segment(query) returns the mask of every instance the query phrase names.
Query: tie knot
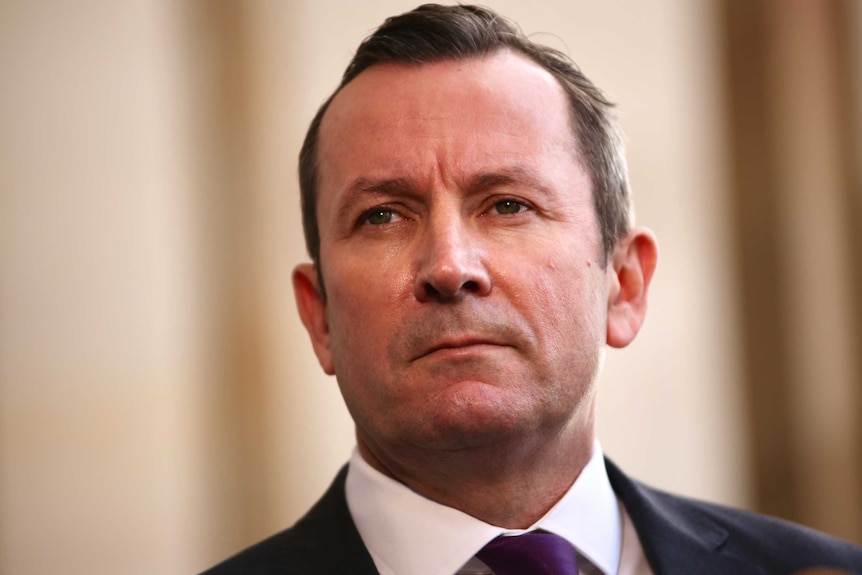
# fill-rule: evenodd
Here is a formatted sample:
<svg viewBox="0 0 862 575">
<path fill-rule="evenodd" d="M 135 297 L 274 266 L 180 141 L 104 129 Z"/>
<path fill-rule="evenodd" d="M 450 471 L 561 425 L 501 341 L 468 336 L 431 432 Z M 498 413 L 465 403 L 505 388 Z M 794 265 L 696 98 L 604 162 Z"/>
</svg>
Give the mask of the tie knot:
<svg viewBox="0 0 862 575">
<path fill-rule="evenodd" d="M 476 556 L 492 569 L 496 575 L 578 575 L 575 550 L 571 544 L 560 536 L 543 532 L 531 532 L 516 536 L 501 536 L 488 543 Z"/>
</svg>

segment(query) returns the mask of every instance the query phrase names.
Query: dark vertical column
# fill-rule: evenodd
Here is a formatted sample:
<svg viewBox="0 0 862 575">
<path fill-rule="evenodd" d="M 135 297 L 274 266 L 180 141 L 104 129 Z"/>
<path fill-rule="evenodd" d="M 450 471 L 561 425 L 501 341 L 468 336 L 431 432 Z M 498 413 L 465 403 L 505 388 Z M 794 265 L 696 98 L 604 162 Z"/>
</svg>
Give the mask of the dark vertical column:
<svg viewBox="0 0 862 575">
<path fill-rule="evenodd" d="M 720 0 L 732 169 L 732 186 L 742 307 L 742 334 L 752 450 L 753 490 L 760 511 L 809 524 L 852 540 L 862 541 L 862 514 L 855 504 L 862 492 L 862 426 L 856 425 L 841 400 L 862 397 L 862 314 L 862 245 L 859 232 L 860 205 L 858 65 L 853 64 L 862 44 L 853 45 L 853 0 Z M 823 405 L 839 408 L 833 417 L 823 411 Z M 828 253 L 812 252 L 811 247 L 829 246 Z M 840 265 L 817 265 L 842 257 Z"/>
<path fill-rule="evenodd" d="M 839 0 L 833 14 L 835 18 L 834 51 L 836 55 L 838 68 L 841 72 L 838 78 L 837 103 L 844 121 L 839 125 L 842 154 L 841 158 L 842 178 L 845 182 L 843 200 L 845 208 L 843 224 L 845 236 L 850 244 L 848 251 L 855 256 L 847 260 L 850 279 L 856 297 L 852 299 L 847 313 L 852 317 L 856 382 L 858 389 L 862 389 L 862 9 L 857 0 Z M 862 420 L 862 393 L 860 393 L 855 411 Z M 859 426 L 856 443 L 862 453 L 862 425 Z M 856 468 L 856 477 L 862 490 L 862 468 Z M 858 511 L 860 528 L 862 532 L 862 511 Z"/>
<path fill-rule="evenodd" d="M 777 209 L 780 198 L 776 173 L 778 168 L 772 136 L 768 59 L 769 40 L 768 11 L 764 2 L 747 0 L 719 0 L 723 15 L 726 83 L 731 150 L 733 197 L 737 262 L 741 269 L 742 335 L 745 365 L 746 392 L 749 408 L 754 477 L 754 490 L 757 506 L 761 511 L 785 517 L 795 517 L 794 454 L 786 439 L 790 433 L 786 364 L 783 359 L 786 348 L 782 293 L 776 286 L 780 285 L 782 257 L 778 234 Z"/>
<path fill-rule="evenodd" d="M 252 3 L 233 0 L 190 2 L 187 25 L 193 36 L 194 61 L 202 68 L 195 71 L 195 109 L 190 111 L 196 120 L 200 184 L 199 207 L 204 211 L 206 252 L 210 259 L 200 264 L 209 283 L 205 290 L 211 299 L 203 304 L 209 315 L 208 348 L 210 377 L 206 384 L 210 416 L 205 425 L 209 451 L 206 455 L 210 476 L 213 517 L 212 538 L 227 554 L 267 535 L 271 505 L 269 448 L 267 431 L 265 346 L 262 311 L 258 296 L 261 290 L 254 239 L 256 188 L 254 149 L 255 83 L 251 17 Z"/>
</svg>

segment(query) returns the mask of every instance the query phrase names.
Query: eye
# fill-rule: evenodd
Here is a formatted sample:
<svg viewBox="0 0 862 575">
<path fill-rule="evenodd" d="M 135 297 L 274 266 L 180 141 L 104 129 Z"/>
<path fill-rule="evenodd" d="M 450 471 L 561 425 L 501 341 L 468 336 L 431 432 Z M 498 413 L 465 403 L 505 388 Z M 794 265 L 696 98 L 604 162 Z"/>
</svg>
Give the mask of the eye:
<svg viewBox="0 0 862 575">
<path fill-rule="evenodd" d="M 511 199 L 507 200 L 503 200 L 495 203 L 493 207 L 497 214 L 504 215 L 516 214 L 529 209 L 527 206 L 520 202 Z"/>
<path fill-rule="evenodd" d="M 387 208 L 376 207 L 364 213 L 360 220 L 360 225 L 368 224 L 374 226 L 380 226 L 396 222 L 404 219 L 396 212 Z"/>
</svg>

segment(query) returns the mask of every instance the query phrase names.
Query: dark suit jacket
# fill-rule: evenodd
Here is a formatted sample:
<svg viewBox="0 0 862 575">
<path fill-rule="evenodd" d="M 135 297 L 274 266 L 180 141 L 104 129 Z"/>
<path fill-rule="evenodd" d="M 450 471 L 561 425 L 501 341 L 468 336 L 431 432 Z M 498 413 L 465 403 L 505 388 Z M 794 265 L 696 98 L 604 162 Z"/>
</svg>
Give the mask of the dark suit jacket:
<svg viewBox="0 0 862 575">
<path fill-rule="evenodd" d="M 630 479 L 608 460 L 608 473 L 614 490 L 624 505 L 637 531 L 649 562 L 656 575 L 787 575 L 806 568 L 819 567 L 839 568 L 862 575 L 862 549 L 847 543 L 803 527 L 773 518 L 679 497 L 650 488 Z M 377 571 L 350 516 L 345 497 L 345 466 L 322 498 L 296 525 L 249 548 L 207 571 L 202 575 L 377 575 Z"/>
</svg>

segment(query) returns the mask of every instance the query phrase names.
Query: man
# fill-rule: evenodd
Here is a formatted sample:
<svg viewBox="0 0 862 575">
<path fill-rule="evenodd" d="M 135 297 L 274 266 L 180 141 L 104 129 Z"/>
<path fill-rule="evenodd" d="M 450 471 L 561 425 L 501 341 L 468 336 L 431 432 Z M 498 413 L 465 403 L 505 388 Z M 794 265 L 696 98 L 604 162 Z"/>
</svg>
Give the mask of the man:
<svg viewBox="0 0 862 575">
<path fill-rule="evenodd" d="M 388 21 L 361 45 L 340 86 L 312 122 L 299 160 L 304 226 L 312 263 L 297 267 L 293 278 L 299 312 L 324 372 L 335 375 L 356 427 L 357 451 L 323 499 L 297 525 L 233 557 L 209 573 L 432 574 L 469 573 L 656 573 L 787 573 L 807 567 L 828 566 L 862 572 L 862 550 L 788 523 L 662 494 L 632 481 L 603 457 L 594 434 L 597 379 L 605 346 L 624 347 L 634 339 L 645 317 L 648 289 L 658 255 L 652 232 L 632 225 L 625 161 L 610 103 L 565 56 L 529 41 L 514 26 L 484 8 L 427 5 Z"/>
</svg>

